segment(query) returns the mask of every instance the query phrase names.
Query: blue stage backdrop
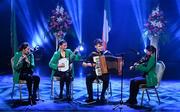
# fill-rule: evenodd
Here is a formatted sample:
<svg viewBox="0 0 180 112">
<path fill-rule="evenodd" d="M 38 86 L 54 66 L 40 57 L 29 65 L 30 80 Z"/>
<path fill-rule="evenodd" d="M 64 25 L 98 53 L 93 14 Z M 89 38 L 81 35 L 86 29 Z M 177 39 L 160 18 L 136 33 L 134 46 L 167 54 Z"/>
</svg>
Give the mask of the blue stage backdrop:
<svg viewBox="0 0 180 112">
<path fill-rule="evenodd" d="M 68 42 L 69 46 L 72 50 L 82 41 L 85 48 L 84 56 L 87 56 L 93 49 L 93 40 L 96 38 L 101 38 L 102 36 L 104 0 L 78 0 L 75 2 L 72 0 L 49 0 L 45 2 L 44 0 L 14 0 L 15 4 L 16 16 L 17 36 L 19 45 L 22 42 L 27 41 L 33 46 L 40 45 L 40 50 L 39 54 L 35 54 L 36 56 L 36 64 L 37 66 L 36 71 L 41 75 L 49 75 L 51 71 L 48 66 L 48 63 L 55 50 L 55 37 L 52 36 L 48 30 L 47 24 L 49 19 L 51 15 L 51 11 L 55 8 L 57 4 L 63 5 L 70 15 L 73 15 L 72 18 L 76 24 L 73 24 L 70 30 L 67 34 L 65 38 Z M 144 45 L 144 41 L 142 37 L 142 28 L 150 13 L 152 9 L 159 5 L 160 8 L 164 13 L 165 18 L 167 22 L 167 38 L 160 42 L 159 46 L 160 50 L 159 54 L 159 58 L 165 62 L 167 68 L 165 72 L 164 79 L 180 79 L 179 75 L 180 57 L 180 18 L 179 20 L 180 12 L 180 0 L 114 0 L 110 0 L 111 12 L 112 28 L 109 36 L 108 49 L 115 55 L 124 54 L 125 63 L 125 67 L 124 72 L 125 77 L 133 77 L 134 72 L 130 72 L 128 68 L 132 63 L 139 59 L 142 55 L 145 47 Z M 0 3 L 0 46 L 0 50 L 1 55 L 0 62 L 0 74 L 6 74 L 11 73 L 10 59 L 13 55 L 11 45 L 11 34 L 10 30 L 11 20 L 11 0 L 1 0 Z M 79 70 L 80 65 L 78 65 L 77 70 L 77 75 L 79 75 Z M 140 55 L 137 55 L 137 52 L 140 52 Z M 83 76 L 84 74 L 80 74 Z"/>
</svg>

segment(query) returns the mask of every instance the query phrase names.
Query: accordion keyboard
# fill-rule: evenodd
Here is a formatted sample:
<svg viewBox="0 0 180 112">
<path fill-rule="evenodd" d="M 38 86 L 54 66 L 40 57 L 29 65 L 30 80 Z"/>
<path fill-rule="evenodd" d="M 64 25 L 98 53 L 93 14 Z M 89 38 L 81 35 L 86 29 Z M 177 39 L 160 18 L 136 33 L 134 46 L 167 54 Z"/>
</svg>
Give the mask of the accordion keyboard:
<svg viewBox="0 0 180 112">
<path fill-rule="evenodd" d="M 93 60 L 96 64 L 95 68 L 95 72 L 97 76 L 101 76 L 102 74 L 101 68 L 100 65 L 100 56 L 95 56 L 94 55 Z"/>
</svg>

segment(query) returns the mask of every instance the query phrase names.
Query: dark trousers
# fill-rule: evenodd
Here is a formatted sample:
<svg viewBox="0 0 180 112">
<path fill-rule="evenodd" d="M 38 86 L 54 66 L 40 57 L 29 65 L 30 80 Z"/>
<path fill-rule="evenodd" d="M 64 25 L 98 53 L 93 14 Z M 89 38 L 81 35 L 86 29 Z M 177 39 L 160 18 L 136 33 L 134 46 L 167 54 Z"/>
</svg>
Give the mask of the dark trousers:
<svg viewBox="0 0 180 112">
<path fill-rule="evenodd" d="M 93 81 L 96 79 L 100 80 L 99 79 L 103 81 L 103 86 L 101 94 L 101 98 L 105 98 L 105 96 L 104 96 L 109 84 L 109 74 L 105 74 L 101 76 L 96 77 L 98 76 L 92 74 L 88 74 L 86 77 L 86 84 L 88 96 L 89 99 L 93 99 L 93 88 L 92 84 L 93 86 Z"/>
<path fill-rule="evenodd" d="M 33 96 L 31 95 L 38 96 L 36 94 L 38 87 L 39 89 L 40 77 L 38 76 L 26 73 L 21 73 L 19 78 L 21 79 L 19 80 L 26 80 L 27 84 L 27 85 L 29 96 Z M 33 89 L 33 93 L 32 91 Z"/>
<path fill-rule="evenodd" d="M 58 71 L 53 75 L 56 76 L 60 77 L 60 96 L 64 95 L 63 94 L 64 83 L 66 83 L 66 96 L 69 97 L 70 93 L 70 85 L 72 78 L 72 74 L 71 76 L 69 72 L 62 72 Z"/>
<path fill-rule="evenodd" d="M 129 101 L 132 102 L 137 102 L 137 99 L 136 98 L 139 91 L 139 85 L 142 84 L 146 84 L 146 79 L 143 77 L 136 77 L 132 79 L 131 78 L 130 85 L 130 90 Z"/>
</svg>

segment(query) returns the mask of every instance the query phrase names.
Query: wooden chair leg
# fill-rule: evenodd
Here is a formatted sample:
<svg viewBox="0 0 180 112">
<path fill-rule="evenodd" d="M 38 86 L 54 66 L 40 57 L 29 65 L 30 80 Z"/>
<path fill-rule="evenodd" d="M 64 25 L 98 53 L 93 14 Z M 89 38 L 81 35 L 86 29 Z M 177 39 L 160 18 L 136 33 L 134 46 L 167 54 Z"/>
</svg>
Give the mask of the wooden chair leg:
<svg viewBox="0 0 180 112">
<path fill-rule="evenodd" d="M 143 88 L 142 93 L 141 103 L 141 107 L 143 104 L 144 92 L 145 91 Z"/>
<path fill-rule="evenodd" d="M 157 96 L 159 104 L 160 104 L 160 99 L 156 88 L 154 88 L 155 90 L 155 92 Z"/>
<path fill-rule="evenodd" d="M 11 99 L 13 99 L 14 93 L 15 83 L 13 83 L 12 91 L 11 95 Z"/>
<path fill-rule="evenodd" d="M 150 101 L 150 98 L 149 93 L 147 89 L 145 89 L 146 91 L 147 96 L 149 101 Z"/>
</svg>

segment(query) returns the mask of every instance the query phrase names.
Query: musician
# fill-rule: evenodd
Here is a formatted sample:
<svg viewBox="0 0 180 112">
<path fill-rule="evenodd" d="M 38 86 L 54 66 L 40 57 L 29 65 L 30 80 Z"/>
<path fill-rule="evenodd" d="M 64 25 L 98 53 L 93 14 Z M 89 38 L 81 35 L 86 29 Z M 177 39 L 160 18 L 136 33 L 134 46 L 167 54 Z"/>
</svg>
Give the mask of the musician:
<svg viewBox="0 0 180 112">
<path fill-rule="evenodd" d="M 76 50 L 74 54 L 70 49 L 67 49 L 67 42 L 64 40 L 62 40 L 58 43 L 59 47 L 58 51 L 55 52 L 51 59 L 49 63 L 49 66 L 52 70 L 51 80 L 53 77 L 53 76 L 57 76 L 60 77 L 60 90 L 59 99 L 63 99 L 63 93 L 64 83 L 66 83 L 66 100 L 71 100 L 70 93 L 70 84 L 73 79 L 74 75 L 73 65 L 72 67 L 69 65 L 70 66 L 68 70 L 64 72 L 63 70 L 63 72 L 59 70 L 58 69 L 58 68 L 62 68 L 66 66 L 65 65 L 64 63 L 60 64 L 58 63 L 60 59 L 65 58 L 69 60 L 70 62 L 70 63 L 75 60 L 79 60 L 80 59 L 80 55 L 79 55 Z"/>
<path fill-rule="evenodd" d="M 132 66 L 131 65 L 130 70 L 134 70 L 133 69 L 142 71 L 143 72 L 143 76 L 138 77 L 131 79 L 130 84 L 130 93 L 129 98 L 126 102 L 126 104 L 134 105 L 137 104 L 137 99 L 136 99 L 139 89 L 139 85 L 141 84 L 145 84 L 149 87 L 157 85 L 157 77 L 155 72 L 156 60 L 156 48 L 153 46 L 151 45 L 146 47 L 146 53 L 145 57 L 143 57 L 140 61 L 136 63 Z"/>
<path fill-rule="evenodd" d="M 103 41 L 100 39 L 96 39 L 94 42 L 95 47 L 96 51 L 92 52 L 88 57 L 85 62 L 84 61 L 82 65 L 87 68 L 86 84 L 87 88 L 88 97 L 85 101 L 88 103 L 94 102 L 95 100 L 93 98 L 93 88 L 92 84 L 95 79 L 99 80 L 99 79 L 103 81 L 103 87 L 102 89 L 100 101 L 104 102 L 106 101 L 105 98 L 105 91 L 107 90 L 109 83 L 109 74 L 104 74 L 101 76 L 97 76 L 95 72 L 95 63 L 93 61 L 93 57 L 95 56 L 108 55 L 112 54 L 108 51 L 104 51 L 103 48 Z"/>
<path fill-rule="evenodd" d="M 29 97 L 29 103 L 37 104 L 36 103 L 37 94 L 36 93 L 39 86 L 40 81 L 40 77 L 36 75 L 33 75 L 33 69 L 35 65 L 34 62 L 34 55 L 30 52 L 30 48 L 28 43 L 26 42 L 25 42 L 21 44 L 18 53 L 17 51 L 14 57 L 13 70 L 14 73 L 13 78 L 14 83 L 19 83 L 19 80 L 26 80 L 27 84 L 28 91 Z M 33 85 L 33 89 L 32 87 Z"/>
</svg>

